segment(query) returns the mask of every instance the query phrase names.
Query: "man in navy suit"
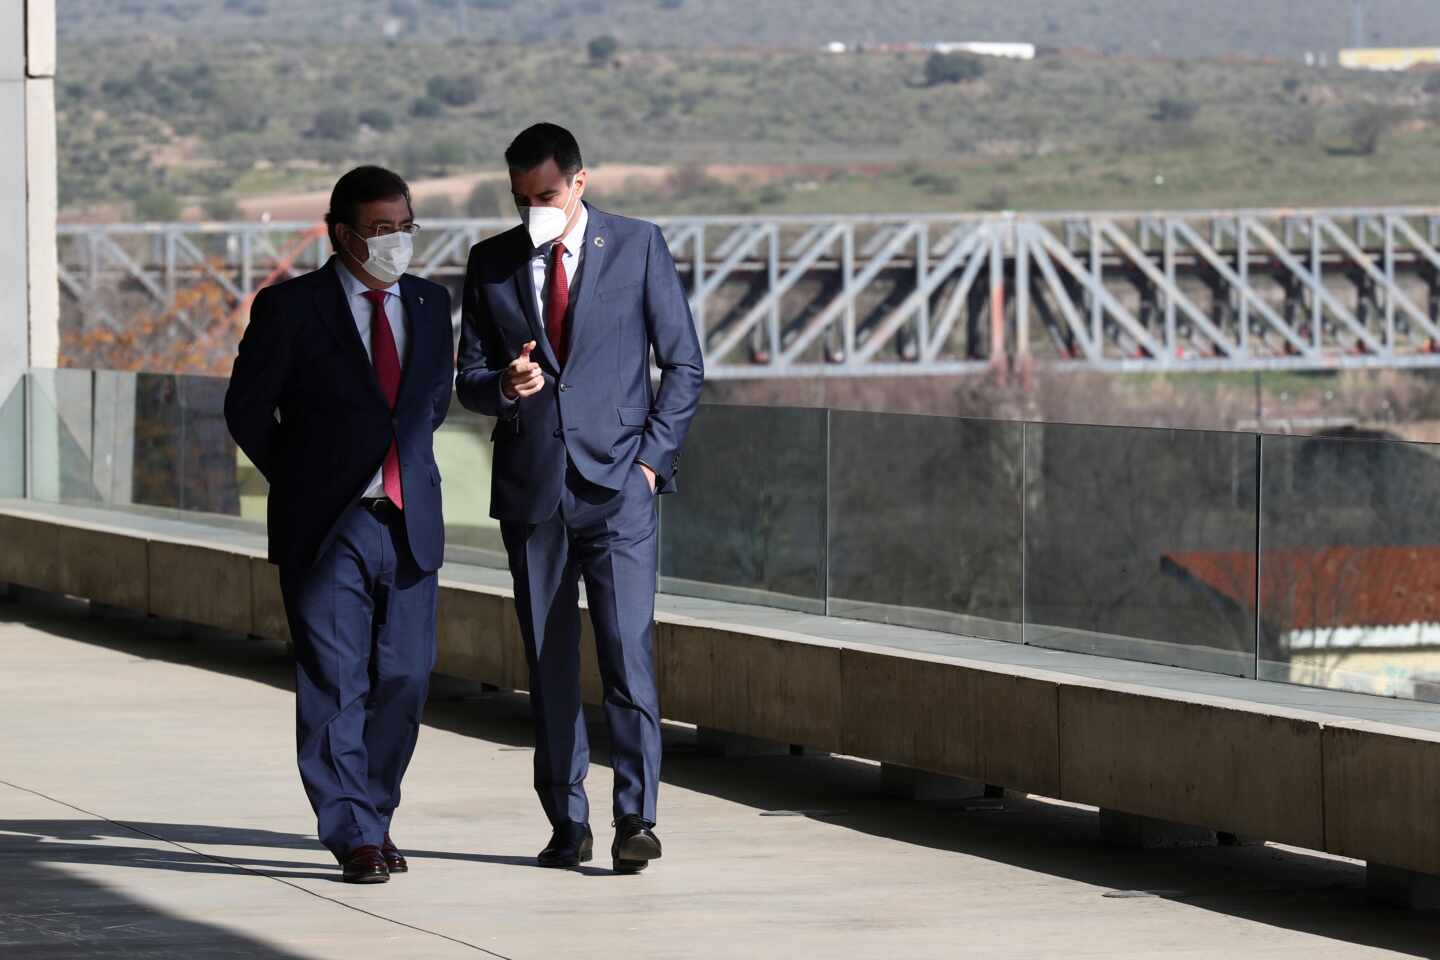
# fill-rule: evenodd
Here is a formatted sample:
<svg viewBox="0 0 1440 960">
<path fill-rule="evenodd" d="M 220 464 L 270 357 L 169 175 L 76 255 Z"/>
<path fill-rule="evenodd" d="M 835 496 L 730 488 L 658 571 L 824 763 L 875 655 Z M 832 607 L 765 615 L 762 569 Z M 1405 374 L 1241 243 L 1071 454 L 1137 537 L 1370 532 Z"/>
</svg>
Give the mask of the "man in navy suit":
<svg viewBox="0 0 1440 960">
<path fill-rule="evenodd" d="M 597 647 L 614 772 L 612 861 L 618 872 L 637 872 L 662 854 L 654 829 L 661 753 L 659 708 L 651 641 L 657 569 L 656 495 L 675 491 L 680 449 L 701 396 L 703 359 L 686 296 L 662 233 L 655 225 L 603 213 L 583 202 L 587 177 L 574 136 L 554 124 L 540 124 L 522 132 L 505 153 L 522 226 L 474 246 L 467 269 L 457 394 L 465 407 L 501 420 L 493 435 L 492 515 L 499 520 L 514 580 L 517 614 L 528 657 L 536 740 L 535 785 L 553 833 L 538 859 L 543 866 L 570 867 L 592 858 L 593 841 L 584 786 L 589 754 L 580 683 L 578 579 L 583 576 Z M 652 387 L 651 352 L 661 372 L 658 389 Z"/>
<path fill-rule="evenodd" d="M 338 857 L 346 882 L 382 883 L 408 866 L 389 838 L 391 819 L 400 799 L 400 783 L 414 749 L 435 657 L 437 576 L 444 549 L 440 480 L 431 439 L 448 411 L 454 370 L 450 299 L 446 288 L 407 274 L 415 226 L 408 187 L 398 175 L 377 167 L 360 167 L 337 181 L 326 220 L 336 255 L 319 270 L 259 291 L 235 362 L 225 404 L 227 423 L 238 445 L 268 480 L 269 559 L 279 566 L 282 591 L 297 661 L 297 747 L 302 782 L 318 819 L 318 838 Z"/>
</svg>

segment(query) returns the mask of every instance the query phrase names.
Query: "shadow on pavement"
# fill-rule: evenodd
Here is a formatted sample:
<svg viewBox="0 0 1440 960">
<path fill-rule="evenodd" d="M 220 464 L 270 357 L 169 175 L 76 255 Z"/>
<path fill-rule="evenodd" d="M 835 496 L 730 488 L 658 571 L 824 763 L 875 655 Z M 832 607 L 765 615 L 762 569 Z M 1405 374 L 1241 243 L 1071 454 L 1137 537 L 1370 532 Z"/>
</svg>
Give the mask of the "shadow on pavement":
<svg viewBox="0 0 1440 960">
<path fill-rule="evenodd" d="M 113 822 L 87 818 L 62 820 L 0 820 L 0 866 L 18 862 L 33 865 L 75 863 L 98 864 L 122 864 L 126 867 L 203 874 L 238 875 L 248 873 L 288 880 L 308 879 L 341 882 L 338 868 L 331 868 L 328 858 L 318 870 L 316 861 L 234 856 L 230 851 L 220 854 L 193 853 L 174 845 L 241 847 L 300 850 L 313 855 L 318 847 L 315 837 L 262 830 L 203 825 L 145 822 Z M 411 860 L 450 860 L 541 869 L 532 857 L 525 857 L 413 849 L 407 846 L 404 851 Z M 612 871 L 586 867 L 576 873 L 611 876 Z"/>
<path fill-rule="evenodd" d="M 1011 795 L 999 806 L 896 800 L 883 792 L 877 764 L 820 754 L 721 760 L 697 754 L 691 729 L 667 725 L 664 782 L 750 807 L 755 815 L 789 810 L 848 830 L 1004 864 L 1093 886 L 1093 896 L 1160 897 L 1229 916 L 1335 940 L 1422 957 L 1440 956 L 1440 917 L 1372 905 L 1364 897 L 1364 865 L 1294 849 L 1264 845 L 1135 852 L 1102 847 L 1094 809 Z M 288 689 L 292 686 L 290 660 L 282 644 L 136 619 L 87 616 L 82 607 L 27 601 L 0 607 L 0 621 L 24 622 L 52 633 L 137 656 L 187 664 Z M 532 744 L 527 699 L 523 694 L 482 692 L 478 684 L 436 677 L 425 724 L 486 741 L 522 748 Z M 235 831 L 234 844 L 279 848 L 313 848 L 313 838 L 259 831 Z M 153 823 L 153 833 L 181 842 L 230 843 L 214 837 L 222 828 Z M 533 866 L 528 858 L 406 849 L 407 856 Z M 592 727 L 592 755 L 598 765 L 606 764 L 606 739 L 602 724 Z M 604 798 L 611 779 L 598 769 L 590 780 L 591 799 Z M 255 869 L 282 871 L 286 862 L 256 860 Z M 25 821 L 0 828 L 25 832 Z M 98 829 L 92 820 L 72 829 Z"/>
<path fill-rule="evenodd" d="M 111 887 L 78 877 L 52 864 L 64 858 L 49 849 L 37 859 L 34 848 L 0 832 L 0 956 L 20 958 L 165 957 L 243 958 L 247 960 L 300 960 L 302 955 L 278 948 L 234 931 L 178 916 L 129 897 Z M 134 865 L 123 848 L 111 848 L 110 862 Z"/>
</svg>

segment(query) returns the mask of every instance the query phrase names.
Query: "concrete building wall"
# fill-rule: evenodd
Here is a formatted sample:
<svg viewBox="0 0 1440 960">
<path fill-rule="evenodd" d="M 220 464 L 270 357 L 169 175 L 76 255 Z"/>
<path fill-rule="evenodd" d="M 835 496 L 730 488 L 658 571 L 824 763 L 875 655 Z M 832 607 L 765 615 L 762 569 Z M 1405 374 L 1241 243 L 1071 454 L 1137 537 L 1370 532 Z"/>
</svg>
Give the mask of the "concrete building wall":
<svg viewBox="0 0 1440 960">
<path fill-rule="evenodd" d="M 59 288 L 57 250 L 58 174 L 55 79 L 57 72 L 56 0 L 26 0 L 27 22 L 26 139 L 28 203 L 30 365 L 50 368 L 58 363 L 59 343 Z"/>
<path fill-rule="evenodd" d="M 21 144 L 21 150 L 0 150 L 0 396 L 7 396 L 29 359 L 28 312 L 29 308 L 27 166 L 25 142 L 26 59 L 25 5 L 0 4 L 0 80 L 0 139 L 9 144 Z"/>
<path fill-rule="evenodd" d="M 26 366 L 55 366 L 58 356 L 58 288 L 56 254 L 57 183 L 54 78 L 56 67 L 55 0 L 23 0 L 0 5 L 0 139 L 8 148 L 0 152 L 0 400 L 8 395 Z"/>
</svg>

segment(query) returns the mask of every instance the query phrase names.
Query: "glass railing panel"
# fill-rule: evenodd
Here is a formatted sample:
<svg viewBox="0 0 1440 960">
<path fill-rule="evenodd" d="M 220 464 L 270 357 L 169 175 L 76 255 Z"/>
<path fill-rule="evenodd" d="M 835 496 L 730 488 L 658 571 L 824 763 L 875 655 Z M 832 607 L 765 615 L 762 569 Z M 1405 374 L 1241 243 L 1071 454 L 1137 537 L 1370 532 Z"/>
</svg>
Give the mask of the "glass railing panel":
<svg viewBox="0 0 1440 960">
<path fill-rule="evenodd" d="M 94 455 L 94 376 L 90 371 L 66 369 L 38 369 L 30 372 L 27 382 L 26 408 L 30 479 L 29 496 L 45 502 L 104 503 L 103 480 L 96 475 Z"/>
<path fill-rule="evenodd" d="M 447 556 L 455 561 L 500 567 L 507 565 L 498 522 L 490 517 L 491 482 L 494 420 L 468 411 L 453 398 L 446 421 L 435 435 L 434 446 L 436 461 L 442 477 L 441 485 L 446 531 Z"/>
<path fill-rule="evenodd" d="M 224 416 L 224 402 L 228 381 L 224 378 L 209 376 L 180 376 L 176 378 L 175 398 L 180 418 L 180 435 L 175 457 L 175 488 L 179 508 L 186 512 L 216 514 L 233 517 L 242 516 L 240 496 L 241 466 L 238 446 L 231 437 Z"/>
<path fill-rule="evenodd" d="M 1382 434 L 1346 428 L 1326 437 L 1263 436 L 1260 673 L 1262 678 L 1397 697 L 1440 701 L 1440 510 L 1440 445 L 1385 440 Z"/>
<path fill-rule="evenodd" d="M 128 430 L 131 439 L 133 467 L 129 502 L 139 506 L 176 509 L 181 508 L 184 473 L 188 458 L 184 457 L 186 420 L 182 400 L 182 378 L 166 374 L 139 373 L 135 375 L 133 399 Z"/>
<path fill-rule="evenodd" d="M 661 589 L 665 592 L 823 613 L 825 600 L 825 548 L 826 410 L 706 405 L 699 409 L 683 452 L 677 494 L 661 497 Z"/>
<path fill-rule="evenodd" d="M 61 369 L 31 371 L 27 378 L 26 405 L 29 493 L 35 500 L 177 513 L 200 513 L 235 518 L 242 517 L 241 468 L 244 459 L 229 436 L 222 413 L 226 379 L 216 377 Z M 263 522 L 263 488 L 261 502 L 249 519 Z"/>
<path fill-rule="evenodd" d="M 6 390 L 0 387 L 0 498 L 19 498 L 25 495 L 27 463 L 25 401 L 27 386 L 25 377 L 21 376 Z"/>
<path fill-rule="evenodd" d="M 1048 424 L 1026 425 L 1025 641 L 1038 646 L 1244 676 L 1254 676 L 1256 632 L 1254 608 L 1255 581 L 1257 442 L 1254 434 Z"/>
<path fill-rule="evenodd" d="M 829 566 L 829 611 L 833 615 L 1017 642 L 1021 639 L 1022 424 L 923 416 L 837 412 L 831 414 Z"/>
</svg>

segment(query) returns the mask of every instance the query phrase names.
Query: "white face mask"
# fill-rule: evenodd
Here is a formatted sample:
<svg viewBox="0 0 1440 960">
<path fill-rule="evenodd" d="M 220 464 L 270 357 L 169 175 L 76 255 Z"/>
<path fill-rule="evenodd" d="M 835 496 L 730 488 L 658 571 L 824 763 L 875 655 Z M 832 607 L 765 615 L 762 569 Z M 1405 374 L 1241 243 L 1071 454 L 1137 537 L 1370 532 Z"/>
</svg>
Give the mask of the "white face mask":
<svg viewBox="0 0 1440 960">
<path fill-rule="evenodd" d="M 383 283 L 390 284 L 396 283 L 409 267 L 413 254 L 413 238 L 408 232 L 396 231 L 391 233 L 366 239 L 369 258 L 362 263 L 362 268 L 373 277 Z"/>
<path fill-rule="evenodd" d="M 538 248 L 563 236 L 571 215 L 570 201 L 576 198 L 575 184 L 572 184 L 570 195 L 563 207 L 558 208 L 551 206 L 520 206 L 519 213 L 522 223 L 528 231 L 534 248 Z"/>
</svg>

